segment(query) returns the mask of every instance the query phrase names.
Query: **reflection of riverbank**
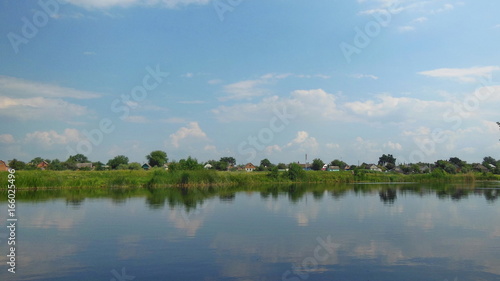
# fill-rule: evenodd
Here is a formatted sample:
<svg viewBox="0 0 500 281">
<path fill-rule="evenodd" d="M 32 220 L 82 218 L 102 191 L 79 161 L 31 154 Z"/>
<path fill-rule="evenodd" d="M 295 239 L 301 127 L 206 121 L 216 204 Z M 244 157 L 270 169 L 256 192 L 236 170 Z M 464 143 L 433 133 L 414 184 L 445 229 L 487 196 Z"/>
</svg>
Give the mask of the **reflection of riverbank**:
<svg viewBox="0 0 500 281">
<path fill-rule="evenodd" d="M 330 196 L 339 199 L 349 194 L 362 195 L 378 194 L 382 203 L 390 205 L 397 201 L 399 197 L 403 197 L 407 195 L 434 196 L 442 200 L 449 199 L 458 201 L 471 196 L 483 196 L 489 204 L 495 202 L 500 196 L 500 182 L 477 182 L 470 184 L 459 183 L 451 184 L 440 183 L 436 184 L 401 183 L 385 184 L 376 183 L 364 184 L 338 184 L 334 185 L 314 184 L 298 184 L 231 186 L 222 188 L 218 187 L 190 188 L 108 188 L 96 189 L 92 188 L 70 189 L 28 190 L 19 190 L 17 194 L 17 200 L 27 202 L 35 202 L 46 201 L 58 198 L 62 198 L 66 200 L 67 205 L 77 208 L 88 199 L 99 198 L 111 198 L 113 203 L 117 205 L 123 204 L 130 198 L 143 197 L 150 209 L 161 209 L 167 206 L 171 208 L 182 207 L 188 212 L 193 212 L 208 200 L 216 199 L 229 203 L 233 201 L 236 193 L 241 192 L 258 193 L 264 199 L 269 198 L 274 199 L 285 196 L 292 202 L 300 202 L 306 195 L 311 195 L 313 199 L 320 200 L 325 196 Z M 0 202 L 5 201 L 6 196 L 1 196 Z M 301 221 L 300 214 L 297 219 Z"/>
</svg>

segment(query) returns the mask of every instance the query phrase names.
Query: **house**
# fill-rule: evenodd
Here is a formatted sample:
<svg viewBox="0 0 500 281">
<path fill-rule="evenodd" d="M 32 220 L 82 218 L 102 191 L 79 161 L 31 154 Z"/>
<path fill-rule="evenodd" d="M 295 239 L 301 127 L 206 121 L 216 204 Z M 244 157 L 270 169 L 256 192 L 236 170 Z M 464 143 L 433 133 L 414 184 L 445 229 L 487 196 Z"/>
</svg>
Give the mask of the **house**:
<svg viewBox="0 0 500 281">
<path fill-rule="evenodd" d="M 485 173 L 489 171 L 488 168 L 487 168 L 481 164 L 477 164 L 473 166 L 473 169 L 476 171 L 483 172 Z"/>
<path fill-rule="evenodd" d="M 329 166 L 328 169 L 328 171 L 332 171 L 336 172 L 340 171 L 340 167 L 338 166 Z"/>
<path fill-rule="evenodd" d="M 374 164 L 370 164 L 372 165 L 368 165 L 367 168 L 368 169 L 372 171 L 382 172 L 382 169 L 381 169 L 377 166 Z"/>
<path fill-rule="evenodd" d="M 246 172 L 252 172 L 257 168 L 251 163 L 249 163 L 244 166 L 246 167 L 244 167 Z"/>
<path fill-rule="evenodd" d="M 37 168 L 42 169 L 40 170 L 45 170 L 49 165 L 49 163 L 48 162 L 44 160 L 45 161 L 40 162 L 37 166 Z"/>
<path fill-rule="evenodd" d="M 151 166 L 147 163 L 146 163 L 141 166 L 144 170 L 148 170 L 151 169 Z"/>
<path fill-rule="evenodd" d="M 78 169 L 93 169 L 93 164 L 91 163 L 76 163 L 77 170 Z"/>
<path fill-rule="evenodd" d="M 0 160 L 0 171 L 8 171 L 9 169 L 8 165 L 4 161 Z"/>
<path fill-rule="evenodd" d="M 204 169 L 211 169 L 214 167 L 209 163 L 207 163 L 204 167 Z"/>
</svg>

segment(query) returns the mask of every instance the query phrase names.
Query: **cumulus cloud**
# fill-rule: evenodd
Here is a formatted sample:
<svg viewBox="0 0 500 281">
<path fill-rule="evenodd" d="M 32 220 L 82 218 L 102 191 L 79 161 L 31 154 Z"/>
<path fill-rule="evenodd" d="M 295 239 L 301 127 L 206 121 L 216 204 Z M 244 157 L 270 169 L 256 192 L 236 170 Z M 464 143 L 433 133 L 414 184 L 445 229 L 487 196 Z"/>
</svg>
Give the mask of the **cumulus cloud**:
<svg viewBox="0 0 500 281">
<path fill-rule="evenodd" d="M 309 133 L 305 131 L 299 131 L 294 139 L 284 146 L 284 148 L 297 148 L 302 151 L 306 151 L 305 152 L 309 151 L 313 153 L 317 151 L 319 147 L 319 145 L 316 139 L 316 138 L 309 136 Z"/>
<path fill-rule="evenodd" d="M 206 133 L 200 128 L 198 123 L 196 122 L 190 122 L 186 127 L 182 127 L 176 132 L 170 135 L 170 142 L 175 148 L 179 148 L 181 144 L 181 142 L 190 139 L 206 140 L 208 139 Z"/>
<path fill-rule="evenodd" d="M 43 147 L 48 148 L 54 145 L 63 145 L 77 142 L 85 138 L 77 129 L 68 129 L 70 128 L 64 130 L 64 132 L 60 134 L 54 130 L 46 131 L 36 131 L 32 133 L 28 133 L 25 138 L 25 142 L 28 143 L 41 145 Z"/>
<path fill-rule="evenodd" d="M 0 143 L 7 144 L 11 144 L 15 142 L 15 141 L 14 137 L 10 134 L 1 134 L 0 137 Z"/>
<path fill-rule="evenodd" d="M 343 113 L 338 107 L 336 103 L 336 97 L 332 94 L 330 94 L 321 89 L 313 90 L 300 90 L 294 91 L 287 97 L 279 97 L 277 96 L 267 97 L 256 103 L 248 103 L 238 104 L 231 106 L 220 106 L 212 111 L 218 120 L 224 122 L 244 121 L 255 120 L 269 120 L 268 115 L 278 109 L 279 111 L 286 110 L 287 113 L 296 117 L 301 117 L 316 120 L 323 118 L 331 120 L 341 118 Z"/>
</svg>

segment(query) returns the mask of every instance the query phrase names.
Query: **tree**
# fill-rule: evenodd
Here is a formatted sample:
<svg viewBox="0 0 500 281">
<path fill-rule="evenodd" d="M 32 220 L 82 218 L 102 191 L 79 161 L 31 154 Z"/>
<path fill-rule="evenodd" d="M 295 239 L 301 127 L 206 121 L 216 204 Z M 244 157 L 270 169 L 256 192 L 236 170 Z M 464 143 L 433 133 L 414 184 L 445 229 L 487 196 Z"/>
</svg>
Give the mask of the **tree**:
<svg viewBox="0 0 500 281">
<path fill-rule="evenodd" d="M 287 165 L 283 163 L 279 163 L 277 166 L 278 169 L 282 170 L 287 169 Z"/>
<path fill-rule="evenodd" d="M 461 160 L 457 157 L 451 157 L 449 160 L 449 162 L 459 167 L 463 167 L 466 163 L 466 162 Z"/>
<path fill-rule="evenodd" d="M 341 170 L 344 170 L 347 165 L 348 164 L 340 160 L 336 159 L 332 161 L 331 161 L 330 165 L 332 166 L 336 166 L 340 167 Z"/>
<path fill-rule="evenodd" d="M 235 166 L 236 165 L 236 161 L 234 157 L 221 157 L 220 162 L 225 162 L 232 166 Z"/>
<path fill-rule="evenodd" d="M 122 164 L 124 163 L 120 164 L 115 168 L 118 170 L 127 170 L 129 169 L 129 165 L 127 164 Z"/>
<path fill-rule="evenodd" d="M 22 170 L 26 168 L 26 163 L 22 161 L 18 160 L 14 158 L 14 159 L 9 162 L 9 167 L 16 170 Z"/>
<path fill-rule="evenodd" d="M 314 170 L 318 171 L 322 169 L 324 165 L 324 163 L 321 159 L 317 158 L 315 159 L 313 159 L 312 166 L 311 168 Z"/>
<path fill-rule="evenodd" d="M 32 165 L 36 167 L 36 166 L 46 160 L 44 160 L 44 159 L 40 157 L 37 157 L 33 159 L 30 162 Z"/>
<path fill-rule="evenodd" d="M 179 162 L 179 169 L 182 170 L 199 170 L 203 168 L 203 166 L 199 163 L 198 162 L 196 158 L 192 158 L 190 155 L 187 159 L 181 159 Z"/>
<path fill-rule="evenodd" d="M 396 163 L 396 158 L 395 158 L 390 154 L 386 155 L 384 154 L 379 158 L 378 165 L 381 166 L 385 166 L 389 163 L 393 164 L 394 166 Z"/>
<path fill-rule="evenodd" d="M 286 174 L 289 179 L 293 181 L 298 180 L 304 178 L 305 174 L 305 172 L 299 164 L 295 163 L 291 163 L 289 167 L 289 169 Z"/>
<path fill-rule="evenodd" d="M 107 165 L 111 167 L 112 169 L 116 169 L 121 165 L 128 165 L 129 160 L 128 157 L 127 157 L 123 155 L 119 155 L 111 159 L 107 162 Z M 123 166 L 119 168 L 124 168 Z M 128 169 L 128 167 L 124 169 Z"/>
<path fill-rule="evenodd" d="M 52 160 L 48 168 L 50 170 L 60 171 L 65 169 L 65 168 L 62 162 L 58 159 L 53 159 L 55 160 Z"/>
<path fill-rule="evenodd" d="M 81 154 L 75 154 L 77 155 L 70 156 L 66 162 L 83 163 L 88 163 L 89 161 L 87 157 L 85 155 Z"/>
<path fill-rule="evenodd" d="M 262 160 L 261 159 L 260 166 L 268 168 L 271 168 L 273 166 L 271 162 L 267 158 Z"/>
<path fill-rule="evenodd" d="M 167 153 L 163 151 L 157 150 L 156 151 L 152 151 L 149 155 L 146 156 L 147 161 L 148 159 L 148 164 L 153 167 L 160 167 L 164 165 L 164 164 L 168 162 Z"/>
<path fill-rule="evenodd" d="M 131 162 L 133 163 L 129 163 L 128 168 L 128 169 L 133 170 L 140 170 L 142 169 L 142 165 L 141 164 L 136 162 Z"/>
</svg>

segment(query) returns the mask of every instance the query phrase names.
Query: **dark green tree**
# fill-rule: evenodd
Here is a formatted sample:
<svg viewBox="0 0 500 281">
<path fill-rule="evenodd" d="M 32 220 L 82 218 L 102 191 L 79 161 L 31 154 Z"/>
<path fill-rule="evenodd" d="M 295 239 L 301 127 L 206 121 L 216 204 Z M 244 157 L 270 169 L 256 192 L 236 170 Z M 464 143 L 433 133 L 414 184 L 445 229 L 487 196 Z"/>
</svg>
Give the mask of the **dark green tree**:
<svg viewBox="0 0 500 281">
<path fill-rule="evenodd" d="M 89 161 L 87 157 L 85 155 L 81 154 L 75 154 L 77 155 L 70 156 L 67 160 L 66 162 L 83 163 L 88 163 Z"/>
<path fill-rule="evenodd" d="M 181 159 L 178 164 L 179 164 L 179 167 L 177 167 L 181 170 L 201 170 L 203 167 L 203 165 L 199 163 L 198 162 L 196 158 L 192 158 L 190 155 L 187 159 Z"/>
<path fill-rule="evenodd" d="M 287 169 L 287 165 L 284 163 L 279 163 L 277 166 L 277 168 L 283 170 L 283 169 Z"/>
<path fill-rule="evenodd" d="M 58 159 L 53 159 L 55 160 L 52 160 L 48 168 L 50 170 L 60 171 L 65 169 L 65 168 L 62 162 Z"/>
<path fill-rule="evenodd" d="M 394 166 L 396 163 L 396 158 L 395 158 L 390 154 L 386 155 L 384 154 L 379 158 L 378 165 L 381 166 L 385 166 L 389 163 L 393 164 Z"/>
<path fill-rule="evenodd" d="M 311 168 L 316 171 L 317 171 L 321 170 L 324 165 L 324 163 L 321 159 L 317 158 L 315 159 L 313 159 L 312 166 Z"/>
<path fill-rule="evenodd" d="M 112 169 L 116 169 L 121 165 L 128 165 L 129 159 L 125 156 L 123 155 L 119 155 L 111 159 L 107 162 L 107 165 L 111 167 Z M 121 166 L 121 169 L 124 169 L 124 167 L 125 166 Z M 128 169 L 128 166 L 125 168 L 126 169 Z"/>
<path fill-rule="evenodd" d="M 301 166 L 299 164 L 295 163 L 291 163 L 289 166 L 289 169 L 286 174 L 289 179 L 293 181 L 299 180 L 304 178 L 305 176 L 305 172 Z"/>
<path fill-rule="evenodd" d="M 459 167 L 461 167 L 465 166 L 466 162 L 461 160 L 457 157 L 451 157 L 449 160 L 449 162 Z"/>
<path fill-rule="evenodd" d="M 236 161 L 234 157 L 221 157 L 220 162 L 225 162 L 232 166 L 235 166 L 236 165 Z"/>
<path fill-rule="evenodd" d="M 262 160 L 261 159 L 260 166 L 268 168 L 271 168 L 273 166 L 271 162 L 267 158 Z"/>
<path fill-rule="evenodd" d="M 24 170 L 26 167 L 26 163 L 22 161 L 18 160 L 14 158 L 14 159 L 9 162 L 9 167 L 16 170 Z"/>
<path fill-rule="evenodd" d="M 334 159 L 336 160 L 331 161 L 330 165 L 332 166 L 336 166 L 340 167 L 341 170 L 344 170 L 347 165 L 348 164 L 338 159 Z"/>
<path fill-rule="evenodd" d="M 155 167 L 160 167 L 164 165 L 164 164 L 168 162 L 167 153 L 163 151 L 159 150 L 155 150 L 157 151 L 153 151 L 148 155 L 146 157 L 150 166 Z"/>
<path fill-rule="evenodd" d="M 37 157 L 33 159 L 30 162 L 32 165 L 36 167 L 36 166 L 44 161 L 44 159 L 40 157 Z"/>
</svg>

